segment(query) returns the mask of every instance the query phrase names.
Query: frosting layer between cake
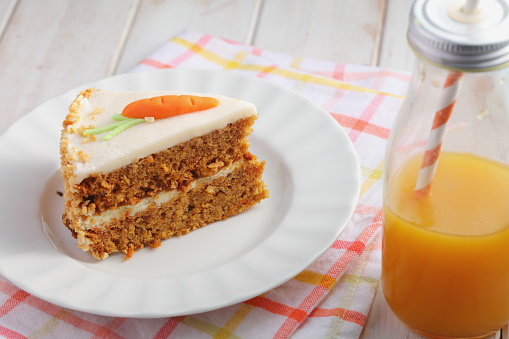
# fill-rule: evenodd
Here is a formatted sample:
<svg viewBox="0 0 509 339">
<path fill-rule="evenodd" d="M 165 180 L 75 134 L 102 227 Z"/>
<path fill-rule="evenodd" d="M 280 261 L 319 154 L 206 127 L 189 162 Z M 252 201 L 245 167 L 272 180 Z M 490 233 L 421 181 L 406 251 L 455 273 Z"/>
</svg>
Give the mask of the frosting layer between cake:
<svg viewBox="0 0 509 339">
<path fill-rule="evenodd" d="M 96 214 L 94 210 L 87 211 L 81 216 L 85 218 L 79 224 L 80 228 L 85 230 L 105 225 L 115 220 L 132 216 L 145 210 L 150 207 L 158 207 L 177 197 L 179 195 L 187 193 L 175 190 L 161 192 L 154 196 L 142 199 L 141 201 L 134 205 L 124 205 L 104 212 L 100 214 Z M 188 190 L 196 187 L 197 185 L 209 182 L 219 177 L 223 177 L 228 175 L 235 169 L 239 168 L 244 163 L 237 163 L 225 168 L 224 168 L 213 176 L 197 179 L 189 186 Z M 212 186 L 209 191 L 213 190 Z"/>
</svg>

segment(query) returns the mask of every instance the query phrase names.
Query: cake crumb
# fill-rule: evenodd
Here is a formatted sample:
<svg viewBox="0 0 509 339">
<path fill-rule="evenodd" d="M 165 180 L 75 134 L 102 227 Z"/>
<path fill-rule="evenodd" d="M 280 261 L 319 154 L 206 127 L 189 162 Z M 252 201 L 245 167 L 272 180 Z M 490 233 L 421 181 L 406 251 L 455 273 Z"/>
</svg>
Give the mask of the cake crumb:
<svg viewBox="0 0 509 339">
<path fill-rule="evenodd" d="M 66 128 L 71 125 L 74 124 L 74 121 L 73 121 L 69 119 L 65 119 L 62 124 L 63 127 Z"/>
<path fill-rule="evenodd" d="M 90 113 L 89 118 L 91 120 L 97 119 L 96 118 L 96 116 L 103 112 L 103 108 L 102 107 L 98 107 L 96 108 Z"/>
<path fill-rule="evenodd" d="M 87 162 L 85 161 L 89 160 L 90 156 L 88 153 L 84 153 L 86 152 L 80 150 L 80 151 L 77 152 L 77 156 L 79 161 L 83 162 Z"/>
<path fill-rule="evenodd" d="M 208 185 L 205 190 L 208 193 L 212 194 L 216 193 L 217 189 L 216 187 L 209 185 Z"/>
<path fill-rule="evenodd" d="M 124 257 L 124 261 L 126 261 L 131 258 L 136 251 L 131 247 L 129 247 L 126 251 Z"/>
<path fill-rule="evenodd" d="M 212 163 L 207 164 L 207 167 L 212 169 L 216 169 L 224 166 L 225 165 L 223 161 L 217 160 Z"/>
<path fill-rule="evenodd" d="M 149 246 L 152 250 L 153 249 L 157 248 L 161 246 L 161 241 L 159 239 L 155 239 L 152 243 L 149 244 Z"/>
<path fill-rule="evenodd" d="M 76 130 L 80 135 L 85 136 L 87 135 L 84 135 L 85 130 L 90 129 L 92 129 L 96 127 L 92 125 L 88 125 L 90 126 L 82 126 L 80 127 Z"/>
<path fill-rule="evenodd" d="M 97 139 L 95 135 L 87 135 L 85 136 L 81 139 L 82 143 L 95 142 Z"/>
<path fill-rule="evenodd" d="M 89 125 L 87 126 L 83 126 L 79 127 L 76 131 L 79 135 L 83 137 L 81 141 L 83 142 L 81 143 L 95 142 L 97 139 L 95 135 L 91 134 L 85 134 L 85 132 L 86 130 L 95 128 L 97 127 L 93 125 Z"/>
</svg>

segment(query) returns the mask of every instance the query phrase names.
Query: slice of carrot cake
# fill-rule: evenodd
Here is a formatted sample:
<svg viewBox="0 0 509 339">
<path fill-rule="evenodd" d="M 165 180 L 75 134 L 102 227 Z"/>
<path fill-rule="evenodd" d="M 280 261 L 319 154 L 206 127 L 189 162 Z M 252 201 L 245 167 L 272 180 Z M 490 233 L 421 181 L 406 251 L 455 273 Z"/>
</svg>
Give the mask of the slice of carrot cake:
<svg viewBox="0 0 509 339">
<path fill-rule="evenodd" d="M 60 146 L 62 175 L 64 182 L 65 211 L 62 220 L 78 241 L 78 247 L 91 253 L 95 259 L 104 259 L 112 252 L 123 252 L 127 260 L 136 250 L 148 246 L 154 248 L 160 246 L 161 240 L 184 234 L 213 222 L 226 219 L 245 210 L 269 196 L 262 178 L 265 163 L 249 152 L 248 136 L 257 117 L 257 111 L 253 104 L 240 100 L 217 95 L 160 91 L 130 92 L 115 92 L 87 89 L 79 94 L 69 107 L 69 113 L 64 120 Z"/>
</svg>

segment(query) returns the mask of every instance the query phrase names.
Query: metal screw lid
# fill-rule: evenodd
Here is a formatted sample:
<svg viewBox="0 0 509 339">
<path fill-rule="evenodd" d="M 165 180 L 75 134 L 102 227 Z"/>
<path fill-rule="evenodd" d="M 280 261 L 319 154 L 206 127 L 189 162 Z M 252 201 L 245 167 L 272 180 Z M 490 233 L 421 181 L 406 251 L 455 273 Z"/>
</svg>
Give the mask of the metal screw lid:
<svg viewBox="0 0 509 339">
<path fill-rule="evenodd" d="M 412 8 L 408 30 L 408 39 L 411 46 L 417 54 L 434 63 L 442 65 L 448 68 L 465 71 L 479 71 L 497 68 L 509 65 L 509 0 L 482 0 L 477 4 L 478 0 L 416 0 Z"/>
</svg>

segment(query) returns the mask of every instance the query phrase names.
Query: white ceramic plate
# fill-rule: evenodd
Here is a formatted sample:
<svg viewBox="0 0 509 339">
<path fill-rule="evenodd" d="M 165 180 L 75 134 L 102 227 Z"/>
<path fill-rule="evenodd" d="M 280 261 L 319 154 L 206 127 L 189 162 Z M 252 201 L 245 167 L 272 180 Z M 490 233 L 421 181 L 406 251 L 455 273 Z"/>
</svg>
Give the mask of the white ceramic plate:
<svg viewBox="0 0 509 339">
<path fill-rule="evenodd" d="M 347 224 L 357 202 L 360 178 L 358 161 L 352 144 L 340 127 L 327 113 L 297 94 L 265 81 L 222 71 L 175 69 L 120 75 L 78 88 L 45 103 L 12 125 L 0 138 L 0 273 L 19 287 L 34 295 L 63 307 L 104 315 L 134 317 L 160 317 L 190 314 L 216 309 L 246 300 L 269 290 L 289 280 L 318 258 L 335 240 Z M 253 153 L 268 163 L 263 177 L 270 191 L 270 197 L 246 212 L 224 221 L 218 222 L 181 237 L 165 240 L 159 249 L 140 249 L 130 260 L 123 262 L 123 255 L 113 255 L 102 261 L 96 261 L 88 254 L 76 248 L 76 241 L 62 224 L 63 198 L 56 193 L 63 190 L 58 170 L 60 127 L 68 106 L 80 90 L 89 87 L 112 90 L 177 90 L 216 93 L 239 98 L 255 103 L 260 113 L 251 140 Z"/>
</svg>

